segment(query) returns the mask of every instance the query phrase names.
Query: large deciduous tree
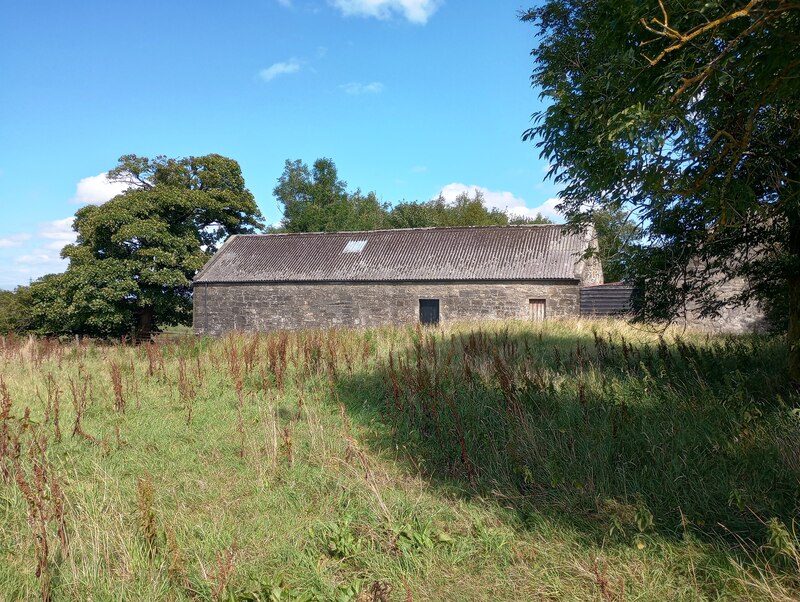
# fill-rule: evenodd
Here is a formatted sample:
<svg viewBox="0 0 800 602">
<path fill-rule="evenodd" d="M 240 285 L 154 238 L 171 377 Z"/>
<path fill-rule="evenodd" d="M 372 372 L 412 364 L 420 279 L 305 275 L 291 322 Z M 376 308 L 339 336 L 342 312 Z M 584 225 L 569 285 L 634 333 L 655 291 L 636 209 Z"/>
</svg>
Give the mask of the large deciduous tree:
<svg viewBox="0 0 800 602">
<path fill-rule="evenodd" d="M 523 137 L 538 139 L 542 154 L 552 163 L 551 177 L 563 185 L 562 208 L 576 224 L 591 220 L 596 209 L 623 212 L 643 227 L 643 236 L 626 263 L 627 276 L 643 288 L 639 317 L 673 319 L 689 305 L 714 314 L 722 301 L 716 293 L 718 283 L 739 277 L 749 285 L 731 301 L 745 303 L 757 298 L 788 308 L 789 372 L 792 379 L 800 382 L 800 76 L 800 4 L 792 0 L 550 0 L 520 16 L 535 25 L 538 37 L 532 83 L 541 90 L 548 107 L 534 116 L 535 124 Z"/>
<path fill-rule="evenodd" d="M 173 159 L 161 156 L 153 159 L 131 155 L 123 156 L 108 176 L 110 180 L 126 182 L 129 188 L 103 205 L 89 205 L 76 211 L 73 227 L 78 241 L 63 248 L 62 256 L 71 260 L 65 273 L 48 276 L 32 284 L 34 319 L 40 330 L 50 334 L 77 333 L 98 336 L 117 336 L 133 332 L 142 337 L 164 325 L 190 324 L 191 320 L 191 283 L 194 275 L 215 251 L 219 243 L 231 234 L 245 233 L 262 228 L 261 214 L 250 191 L 246 188 L 238 162 L 219 155 Z"/>
<path fill-rule="evenodd" d="M 274 194 L 283 206 L 282 228 L 289 232 L 327 232 L 351 230 L 372 230 L 384 227 L 387 206 L 379 201 L 373 191 L 364 196 L 359 189 L 352 193 L 348 192 L 346 182 L 339 180 L 338 171 L 333 161 L 327 158 L 316 159 L 311 169 L 300 160 L 286 161 L 284 171 L 274 189 Z"/>
</svg>

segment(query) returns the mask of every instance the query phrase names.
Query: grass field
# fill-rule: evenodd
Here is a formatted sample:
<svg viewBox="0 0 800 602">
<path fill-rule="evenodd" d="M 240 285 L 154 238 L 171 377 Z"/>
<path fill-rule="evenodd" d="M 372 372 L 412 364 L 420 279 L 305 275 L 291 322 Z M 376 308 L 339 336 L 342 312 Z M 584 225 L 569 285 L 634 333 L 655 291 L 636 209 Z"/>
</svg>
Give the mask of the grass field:
<svg viewBox="0 0 800 602">
<path fill-rule="evenodd" d="M 785 342 L 778 338 L 716 338 L 669 331 L 662 337 L 615 322 L 575 322 L 469 324 L 428 331 L 403 328 L 229 336 L 218 340 L 191 338 L 137 347 L 5 339 L 0 350 L 0 600 L 331 600 L 336 601 L 511 600 L 794 600 L 800 598 L 800 400 L 785 381 Z"/>
</svg>

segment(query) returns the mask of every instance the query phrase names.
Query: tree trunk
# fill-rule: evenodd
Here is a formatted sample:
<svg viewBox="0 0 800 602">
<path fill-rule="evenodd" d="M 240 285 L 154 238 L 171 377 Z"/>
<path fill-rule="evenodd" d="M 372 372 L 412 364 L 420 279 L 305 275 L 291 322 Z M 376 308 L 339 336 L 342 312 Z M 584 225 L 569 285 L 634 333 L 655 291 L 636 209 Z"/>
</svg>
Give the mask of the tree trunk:
<svg viewBox="0 0 800 602">
<path fill-rule="evenodd" d="M 787 341 L 789 349 L 789 379 L 800 387 L 800 210 L 789 215 L 789 252 L 794 260 L 792 272 L 788 276 L 789 300 L 789 316 Z"/>
<path fill-rule="evenodd" d="M 149 339 L 153 331 L 154 321 L 154 311 L 152 307 L 148 306 L 142 308 L 138 311 L 135 335 L 136 342 Z"/>
</svg>

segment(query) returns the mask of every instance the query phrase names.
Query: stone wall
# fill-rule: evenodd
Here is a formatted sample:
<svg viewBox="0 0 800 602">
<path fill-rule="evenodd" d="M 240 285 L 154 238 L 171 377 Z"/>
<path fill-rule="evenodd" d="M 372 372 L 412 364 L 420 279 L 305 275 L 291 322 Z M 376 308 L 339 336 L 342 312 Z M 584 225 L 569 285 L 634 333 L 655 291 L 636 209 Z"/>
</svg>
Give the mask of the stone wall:
<svg viewBox="0 0 800 602">
<path fill-rule="evenodd" d="M 602 262 L 598 254 L 594 254 L 587 258 L 580 258 L 576 264 L 576 277 L 579 278 L 583 287 L 587 287 L 599 285 L 604 283 L 604 278 Z M 599 241 L 594 226 L 588 223 L 583 234 L 586 248 L 590 248 L 596 251 L 599 249 Z"/>
<path fill-rule="evenodd" d="M 546 317 L 579 316 L 579 283 L 535 281 L 526 283 L 333 283 L 197 284 L 194 290 L 194 331 L 198 334 L 218 335 L 231 330 L 244 331 L 317 328 L 344 326 L 367 327 L 391 324 L 416 323 L 419 319 L 419 299 L 440 299 L 440 323 L 459 321 L 491 319 L 529 319 L 529 299 L 546 299 Z"/>
<path fill-rule="evenodd" d="M 696 329 L 716 334 L 725 333 L 736 334 L 762 332 L 766 331 L 769 326 L 762 309 L 755 301 L 746 306 L 726 304 L 719 310 L 719 316 L 713 317 L 701 317 L 696 304 L 690 303 L 687 308 L 686 317 L 678 320 L 678 324 L 689 326 Z M 719 299 L 727 299 L 742 293 L 746 286 L 745 281 L 741 278 L 736 278 L 732 280 L 715 286 L 715 293 Z"/>
</svg>

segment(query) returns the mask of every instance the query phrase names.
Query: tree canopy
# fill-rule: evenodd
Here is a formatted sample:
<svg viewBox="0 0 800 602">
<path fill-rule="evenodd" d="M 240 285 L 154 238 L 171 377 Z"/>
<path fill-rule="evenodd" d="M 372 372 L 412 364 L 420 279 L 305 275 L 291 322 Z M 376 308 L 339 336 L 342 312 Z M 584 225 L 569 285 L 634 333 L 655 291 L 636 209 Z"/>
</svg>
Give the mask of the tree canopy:
<svg viewBox="0 0 800 602">
<path fill-rule="evenodd" d="M 27 331 L 32 325 L 30 288 L 26 286 L 18 286 L 13 291 L 9 290 L 0 290 L 0 334 L 13 333 L 21 334 Z"/>
<path fill-rule="evenodd" d="M 152 159 L 130 155 L 123 156 L 108 176 L 111 180 L 125 182 L 131 187 L 101 206 L 89 205 L 76 211 L 73 227 L 77 234 L 77 242 L 63 248 L 62 256 L 71 260 L 64 274 L 49 275 L 32 284 L 34 322 L 44 333 L 77 333 L 98 336 L 118 336 L 136 331 L 143 336 L 162 325 L 191 324 L 191 284 L 193 276 L 216 250 L 217 244 L 231 234 L 251 232 L 262 228 L 260 212 L 251 193 L 247 189 L 237 162 L 218 155 L 174 159 L 161 156 Z"/>
<path fill-rule="evenodd" d="M 610 207 L 606 208 L 595 208 L 592 212 L 592 221 L 596 231 L 599 249 L 597 250 L 602 263 L 605 282 L 617 282 L 625 279 L 630 261 L 631 255 L 642 235 L 642 228 L 636 223 L 628 218 L 627 212 L 620 208 Z"/>
<path fill-rule="evenodd" d="M 605 209 L 642 227 L 640 241 L 630 248 L 624 275 L 641 287 L 639 318 L 672 319 L 692 304 L 708 315 L 718 311 L 721 303 L 716 284 L 739 277 L 749 284 L 734 302 L 785 300 L 788 308 L 789 370 L 793 379 L 800 381 L 800 77 L 800 5 L 784 0 L 551 0 L 520 15 L 535 26 L 538 38 L 532 84 L 540 89 L 548 107 L 534 116 L 535 123 L 522 137 L 536 139 L 544 157 L 553 165 L 549 175 L 563 187 L 561 208 L 578 227 Z"/>
<path fill-rule="evenodd" d="M 315 161 L 311 169 L 300 160 L 286 161 L 284 170 L 273 193 L 283 206 L 283 214 L 282 227 L 289 232 L 297 232 L 359 230 L 373 230 L 383 227 L 387 206 L 379 202 L 373 191 L 363 196 L 359 189 L 352 193 L 347 192 L 347 184 L 339 179 L 337 169 L 333 161 L 327 158 L 320 158 Z"/>
<path fill-rule="evenodd" d="M 284 170 L 274 190 L 275 196 L 283 206 L 282 228 L 287 232 L 346 231 L 404 228 L 503 225 L 511 223 L 551 223 L 548 219 L 540 215 L 530 219 L 509 216 L 505 211 L 487 207 L 482 193 L 478 190 L 472 195 L 464 191 L 450 203 L 441 195 L 428 201 L 401 202 L 393 206 L 379 201 L 374 191 L 364 195 L 359 189 L 351 193 L 347 191 L 347 183 L 339 179 L 337 168 L 331 159 L 323 158 L 316 160 L 311 168 L 300 160 L 286 161 Z"/>
<path fill-rule="evenodd" d="M 462 192 L 450 203 L 441 195 L 426 202 L 405 202 L 395 205 L 388 217 L 388 224 L 394 228 L 421 227 L 447 227 L 470 226 L 503 225 L 509 223 L 509 218 L 506 213 L 496 208 L 487 208 L 484 197 L 480 191 L 476 191 L 472 197 L 466 192 Z"/>
</svg>

